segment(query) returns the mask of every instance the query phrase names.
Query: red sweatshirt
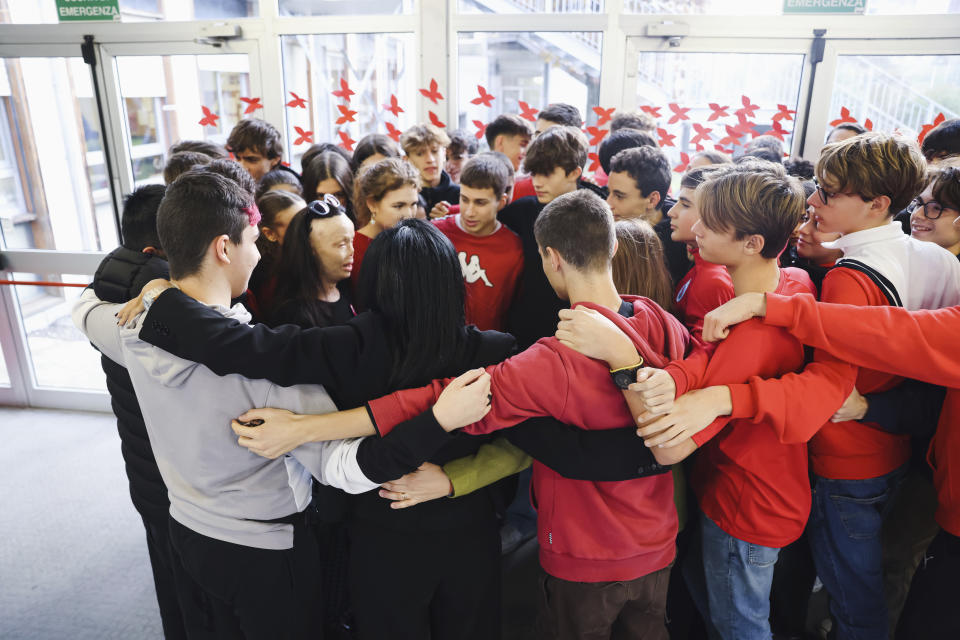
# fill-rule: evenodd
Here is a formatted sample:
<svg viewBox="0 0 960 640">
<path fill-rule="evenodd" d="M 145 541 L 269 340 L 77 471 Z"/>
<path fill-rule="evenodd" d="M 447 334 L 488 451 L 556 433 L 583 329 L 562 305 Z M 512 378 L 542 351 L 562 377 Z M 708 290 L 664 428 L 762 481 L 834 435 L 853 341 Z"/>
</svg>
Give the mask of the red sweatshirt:
<svg viewBox="0 0 960 640">
<path fill-rule="evenodd" d="M 593 482 L 566 479 L 535 460 L 533 472 L 533 489 L 537 505 L 541 565 L 549 574 L 570 581 L 595 582 L 632 580 L 666 567 L 673 560 L 677 522 L 671 474 L 664 474 L 620 482 Z M 572 351 L 552 337 L 543 338 L 522 353 L 488 369 L 492 378 L 493 410 L 481 421 L 466 428 L 467 433 L 484 433 L 508 427 L 535 416 L 552 416 L 565 423 L 596 430 L 620 427 L 634 423 L 621 391 L 613 384 L 605 364 Z M 583 306 L 602 312 L 632 339 L 645 362 L 657 367 L 684 355 L 690 338 L 680 323 L 648 299 L 624 296 L 634 304 L 635 317 L 627 319 L 612 311 L 586 302 Z M 436 380 L 431 386 L 396 393 L 368 403 L 381 434 L 430 407 L 442 391 L 445 382 Z"/>
<path fill-rule="evenodd" d="M 527 196 L 535 196 L 536 194 L 532 184 L 532 177 L 527 177 L 516 181 L 514 185 L 511 202 Z"/>
<path fill-rule="evenodd" d="M 694 265 L 678 284 L 675 291 L 676 308 L 684 323 L 695 338 L 700 339 L 705 315 L 733 297 L 734 291 L 732 281 L 725 267 L 705 261 L 700 257 L 699 250 L 693 249 Z"/>
<path fill-rule="evenodd" d="M 691 484 L 703 512 L 729 535 L 753 544 L 781 548 L 796 540 L 802 533 L 810 511 L 811 498 L 807 460 L 807 447 L 805 443 L 783 444 L 770 424 L 743 419 L 722 418 L 692 438 L 701 450 L 694 463 Z M 756 320 L 737 325 L 711 355 L 701 346 L 687 359 L 671 363 L 665 369 L 675 380 L 678 397 L 689 390 L 744 381 L 752 376 L 773 377 L 801 369 L 805 360 L 803 345 L 786 331 L 772 328 Z M 816 292 L 813 283 L 803 270 L 782 270 L 776 293 L 786 295 Z"/>
<path fill-rule="evenodd" d="M 351 281 L 355 292 L 358 283 L 358 279 L 360 270 L 364 256 L 372 241 L 372 239 L 365 235 L 360 233 L 355 233 L 353 241 L 354 251 L 354 260 L 351 275 Z"/>
<path fill-rule="evenodd" d="M 818 475 L 834 479 L 867 479 L 886 474 L 904 464 L 909 459 L 909 437 L 887 433 L 868 423 L 853 421 L 834 423 L 829 420 L 855 387 L 863 394 L 887 390 L 900 382 L 901 378 L 873 370 L 860 370 L 854 365 L 819 349 L 802 373 L 785 375 L 777 379 L 752 378 L 747 384 L 729 385 L 732 401 L 732 417 L 750 417 L 769 422 L 779 434 L 783 442 L 803 442 L 808 440 L 812 471 Z M 886 298 L 865 274 L 846 268 L 833 268 L 824 279 L 821 296 L 826 301 L 868 306 L 887 305 Z"/>
<path fill-rule="evenodd" d="M 522 245 L 518 236 L 508 228 L 498 223 L 499 228 L 491 235 L 479 237 L 466 232 L 458 225 L 458 216 L 452 215 L 434 221 L 435 226 L 448 237 L 457 252 L 464 278 L 466 289 L 466 320 L 468 324 L 475 324 L 480 330 L 502 330 L 506 314 L 514 295 L 524 264 Z"/>
<path fill-rule="evenodd" d="M 869 367 L 932 383 L 949 387 L 938 426 L 928 453 L 928 460 L 934 472 L 934 482 L 938 495 L 937 523 L 952 535 L 960 536 L 960 367 L 955 356 L 960 350 L 960 306 L 928 311 L 913 311 L 892 307 L 854 307 L 847 305 L 819 304 L 810 296 L 784 297 L 768 294 L 765 324 L 784 327 L 804 343 L 830 352 L 858 366 Z"/>
</svg>

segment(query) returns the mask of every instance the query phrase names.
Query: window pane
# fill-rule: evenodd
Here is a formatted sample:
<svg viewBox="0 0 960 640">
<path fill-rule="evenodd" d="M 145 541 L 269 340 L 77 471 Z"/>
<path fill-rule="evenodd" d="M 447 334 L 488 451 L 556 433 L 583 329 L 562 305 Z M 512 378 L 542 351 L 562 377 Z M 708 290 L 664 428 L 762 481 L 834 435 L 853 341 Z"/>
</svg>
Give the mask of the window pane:
<svg viewBox="0 0 960 640">
<path fill-rule="evenodd" d="M 414 12 L 415 0 L 279 0 L 279 14 L 283 16 L 354 15 L 410 14 Z"/>
<path fill-rule="evenodd" d="M 79 58 L 0 58 L 0 232 L 3 248 L 11 249 L 103 250 L 117 246 L 117 234 L 102 150 L 102 140 L 89 69 Z"/>
<path fill-rule="evenodd" d="M 718 149 L 730 154 L 738 154 L 749 140 L 764 133 L 781 138 L 787 151 L 791 147 L 804 58 L 803 54 L 769 54 L 657 52 L 641 52 L 639 56 L 637 104 L 652 108 L 659 122 L 661 145 L 677 167 L 682 163 L 681 153 L 691 154 L 697 151 Z"/>
<path fill-rule="evenodd" d="M 313 143 L 333 142 L 348 147 L 368 133 L 391 133 L 391 127 L 401 131 L 415 123 L 417 99 L 414 35 L 409 33 L 389 34 L 347 34 L 286 36 L 282 38 L 283 71 L 286 94 L 286 132 L 293 168 L 299 171 L 301 154 Z M 391 96 L 395 96 L 402 111 L 395 116 L 383 106 L 391 104 Z M 343 94 L 341 81 L 345 81 L 352 95 Z M 335 91 L 346 97 L 333 95 Z M 302 107 L 296 99 L 303 99 Z"/>
<path fill-rule="evenodd" d="M 748 2 L 741 0 L 624 0 L 624 11 L 628 13 L 661 14 L 701 14 L 724 15 L 782 15 L 784 4 L 783 0 L 752 0 Z M 960 4 L 953 0 L 867 0 L 864 14 L 889 15 L 938 14 L 960 13 Z"/>
<path fill-rule="evenodd" d="M 830 110 L 830 121 L 821 124 L 824 128 L 824 138 L 831 127 L 828 122 L 842 118 L 842 108 L 848 109 L 849 116 L 863 125 L 868 118 L 872 129 L 882 131 L 899 130 L 905 134 L 915 137 L 925 124 L 932 123 L 941 112 L 946 119 L 960 117 L 960 55 L 902 56 L 862 56 L 840 55 L 838 59 Z"/>
<path fill-rule="evenodd" d="M 64 287 L 16 285 L 14 289 L 27 337 L 27 347 L 37 386 L 106 391 L 105 379 L 100 364 L 100 357 L 83 334 L 74 325 L 71 318 L 71 310 L 74 302 L 84 290 L 79 287 Z M 13 278 L 19 281 L 40 281 L 88 284 L 93 279 L 87 275 L 65 275 L 61 276 L 15 273 Z"/>
<path fill-rule="evenodd" d="M 602 41 L 602 32 L 460 32 L 458 42 L 459 74 L 458 127 L 476 132 L 475 120 L 486 123 L 501 113 L 521 113 L 520 100 L 537 110 L 553 102 L 565 102 L 577 107 L 589 124 L 595 122 L 597 116 L 587 108 L 598 104 Z M 481 85 L 495 97 L 491 108 L 470 103 L 478 94 L 477 85 Z"/>
<path fill-rule="evenodd" d="M 173 21 L 255 17 L 259 16 L 259 0 L 118 0 L 122 22 Z M 17 23 L 57 23 L 59 19 L 56 0 L 6 0 L 7 12 L 0 11 L 0 22 Z"/>
<path fill-rule="evenodd" d="M 7 371 L 6 363 L 2 347 L 0 344 L 0 387 L 10 387 L 11 383 L 8 370 Z"/>
<path fill-rule="evenodd" d="M 153 183 L 163 184 L 162 172 L 169 147 L 180 140 L 208 140 L 224 144 L 231 130 L 244 115 L 247 105 L 240 97 L 251 98 L 248 60 L 246 54 L 143 56 L 117 56 L 116 63 L 131 147 L 132 169 L 136 186 Z M 250 116 L 258 117 L 255 109 Z M 201 120 L 215 124 L 201 124 Z"/>
<path fill-rule="evenodd" d="M 500 14 L 521 13 L 604 13 L 604 0 L 459 0 L 459 12 L 464 13 L 496 13 Z"/>
</svg>

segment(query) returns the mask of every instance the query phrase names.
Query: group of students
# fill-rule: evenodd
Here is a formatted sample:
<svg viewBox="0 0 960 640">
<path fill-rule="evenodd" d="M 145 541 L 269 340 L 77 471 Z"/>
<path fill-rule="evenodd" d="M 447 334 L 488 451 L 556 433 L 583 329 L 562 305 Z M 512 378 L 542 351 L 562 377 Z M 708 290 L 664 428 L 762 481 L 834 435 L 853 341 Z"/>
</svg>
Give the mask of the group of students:
<svg viewBox="0 0 960 640">
<path fill-rule="evenodd" d="M 223 147 L 186 141 L 172 147 L 162 185 L 141 186 L 124 203 L 123 245 L 107 256 L 74 310 L 74 320 L 103 356 L 135 505 L 143 518 L 165 634 L 169 637 L 496 638 L 501 634 L 501 553 L 505 519 L 534 505 L 541 568 L 535 631 L 540 638 L 803 638 L 808 601 L 816 576 L 828 591 L 835 638 L 953 638 L 960 632 L 950 568 L 960 566 L 957 438 L 940 383 L 955 387 L 946 345 L 950 316 L 905 314 L 960 305 L 960 171 L 949 156 L 960 153 L 960 121 L 947 121 L 926 135 L 922 149 L 900 137 L 843 126 L 833 131 L 816 164 L 788 159 L 776 138 L 757 137 L 736 160 L 709 151 L 694 155 L 673 199 L 670 164 L 650 132 L 657 125 L 644 113 L 620 113 L 598 151 L 602 170 L 585 179 L 588 145 L 577 109 L 559 103 L 541 110 L 535 127 L 508 113 L 488 124 L 483 154 L 464 136 L 417 124 L 394 141 L 376 133 L 362 138 L 352 156 L 332 145 L 314 145 L 303 155 L 301 176 L 282 163 L 281 134 L 262 119 L 241 120 Z M 533 466 L 529 489 L 517 489 L 517 474 Z M 861 323 L 848 310 L 876 313 Z"/>
</svg>

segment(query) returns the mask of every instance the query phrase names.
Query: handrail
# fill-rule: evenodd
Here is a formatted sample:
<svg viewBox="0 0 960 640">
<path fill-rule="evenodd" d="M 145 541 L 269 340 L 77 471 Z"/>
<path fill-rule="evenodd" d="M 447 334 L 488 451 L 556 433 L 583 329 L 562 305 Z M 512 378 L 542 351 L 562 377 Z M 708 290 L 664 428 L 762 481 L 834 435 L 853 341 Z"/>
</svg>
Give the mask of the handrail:
<svg viewBox="0 0 960 640">
<path fill-rule="evenodd" d="M 15 285 L 32 286 L 55 287 L 78 287 L 85 288 L 91 286 L 90 284 L 54 282 L 50 281 L 26 281 L 4 280 L 0 280 L 0 285 Z"/>
</svg>

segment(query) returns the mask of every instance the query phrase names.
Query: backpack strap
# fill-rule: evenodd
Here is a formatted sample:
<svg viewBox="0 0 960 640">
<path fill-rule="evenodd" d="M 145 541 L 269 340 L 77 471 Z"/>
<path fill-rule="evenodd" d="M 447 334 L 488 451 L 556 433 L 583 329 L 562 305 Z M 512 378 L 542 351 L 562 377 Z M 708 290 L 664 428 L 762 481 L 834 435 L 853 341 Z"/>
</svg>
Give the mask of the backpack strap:
<svg viewBox="0 0 960 640">
<path fill-rule="evenodd" d="M 862 273 L 868 276 L 871 280 L 880 290 L 886 298 L 889 305 L 897 307 L 903 307 L 902 301 L 894 285 L 884 276 L 878 271 L 872 267 L 855 259 L 842 258 L 835 263 L 835 267 L 845 267 Z"/>
</svg>

